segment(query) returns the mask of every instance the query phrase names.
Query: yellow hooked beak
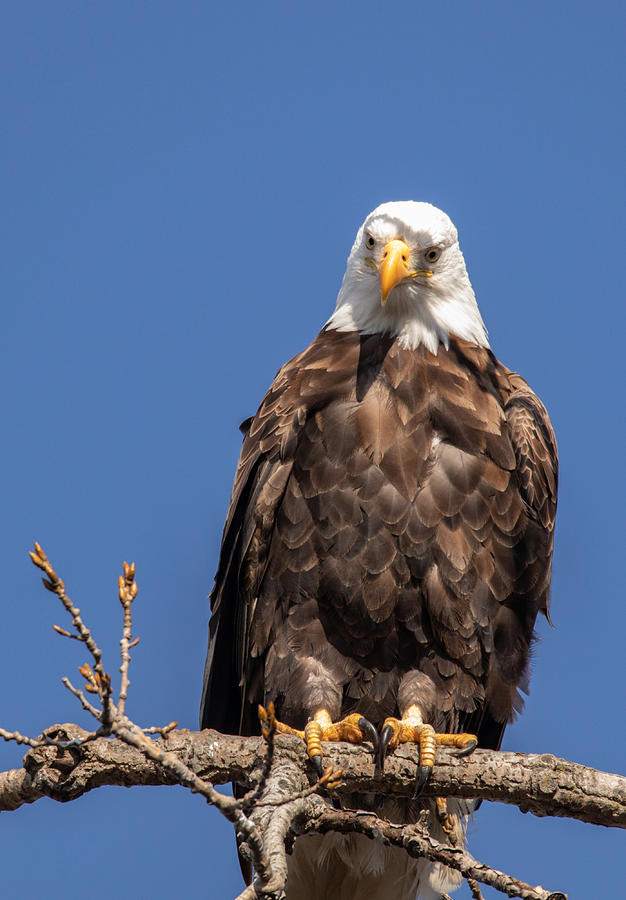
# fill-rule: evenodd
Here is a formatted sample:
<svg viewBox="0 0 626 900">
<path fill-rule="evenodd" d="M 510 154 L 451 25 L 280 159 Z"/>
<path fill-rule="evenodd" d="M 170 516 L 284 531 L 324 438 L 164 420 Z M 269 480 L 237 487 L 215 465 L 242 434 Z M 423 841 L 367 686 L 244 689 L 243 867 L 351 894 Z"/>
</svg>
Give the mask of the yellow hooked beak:
<svg viewBox="0 0 626 900">
<path fill-rule="evenodd" d="M 378 268 L 381 286 L 381 301 L 384 306 L 392 288 L 404 279 L 420 275 L 429 277 L 433 274 L 424 270 L 413 270 L 409 267 L 410 249 L 406 242 L 400 239 L 396 239 L 387 243 L 383 250 L 381 261 Z"/>
</svg>

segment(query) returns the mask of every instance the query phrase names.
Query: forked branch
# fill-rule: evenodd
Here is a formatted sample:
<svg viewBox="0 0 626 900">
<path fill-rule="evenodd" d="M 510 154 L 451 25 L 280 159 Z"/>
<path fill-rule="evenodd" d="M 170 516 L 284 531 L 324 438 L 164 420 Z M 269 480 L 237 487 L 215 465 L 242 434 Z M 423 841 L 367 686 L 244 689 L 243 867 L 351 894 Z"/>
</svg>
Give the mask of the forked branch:
<svg viewBox="0 0 626 900">
<path fill-rule="evenodd" d="M 83 643 L 92 660 L 78 670 L 85 681 L 81 689 L 64 677 L 63 682 L 98 724 L 90 733 L 74 725 L 54 725 L 36 739 L 0 728 L 0 737 L 30 747 L 22 768 L 0 774 L 0 810 L 9 810 L 46 796 L 65 802 L 104 784 L 180 784 L 201 795 L 234 825 L 241 854 L 252 862 L 256 878 L 238 900 L 283 900 L 287 870 L 286 848 L 298 836 L 329 831 L 357 832 L 403 848 L 411 855 L 425 857 L 459 871 L 466 878 L 474 897 L 481 897 L 478 882 L 491 885 L 508 896 L 539 900 L 562 900 L 566 895 L 533 887 L 472 859 L 464 850 L 434 841 L 425 822 L 414 825 L 393 825 L 370 812 L 336 809 L 318 795 L 321 789 L 341 795 L 369 793 L 411 797 L 417 763 L 416 750 L 405 744 L 388 759 L 384 776 L 377 772 L 369 753 L 361 747 L 347 744 L 328 745 L 325 755 L 329 766 L 319 782 L 311 778 L 302 741 L 275 733 L 273 712 L 270 708 L 263 739 L 226 736 L 210 731 L 198 733 L 175 729 L 177 723 L 141 728 L 126 716 L 131 649 L 139 640 L 132 635 L 132 605 L 138 594 L 134 565 L 125 563 L 119 581 L 119 597 L 123 610 L 119 693 L 116 701 L 110 675 L 105 671 L 102 653 L 40 545 L 36 544 L 31 559 L 44 573 L 43 585 L 57 596 L 71 618 L 73 632 L 54 625 L 56 633 Z M 537 756 L 477 750 L 470 759 L 458 759 L 443 750 L 424 796 L 459 796 L 503 801 L 539 815 L 567 816 L 598 824 L 626 827 L 626 778 L 602 773 L 546 755 Z M 240 800 L 220 794 L 213 785 L 230 781 L 242 783 L 248 791 Z"/>
</svg>

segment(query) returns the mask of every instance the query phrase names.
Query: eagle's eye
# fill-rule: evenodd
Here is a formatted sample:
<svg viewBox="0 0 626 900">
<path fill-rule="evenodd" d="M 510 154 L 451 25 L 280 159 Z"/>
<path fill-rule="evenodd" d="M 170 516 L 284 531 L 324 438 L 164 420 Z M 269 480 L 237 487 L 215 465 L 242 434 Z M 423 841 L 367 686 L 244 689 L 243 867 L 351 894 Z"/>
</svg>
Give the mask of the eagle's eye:
<svg viewBox="0 0 626 900">
<path fill-rule="evenodd" d="M 424 255 L 426 260 L 430 263 L 436 262 L 439 258 L 441 254 L 441 249 L 438 247 L 431 247 L 426 250 Z"/>
<path fill-rule="evenodd" d="M 374 249 L 376 243 L 375 239 L 371 234 L 367 233 L 366 235 L 365 242 L 366 246 L 370 249 Z"/>
</svg>

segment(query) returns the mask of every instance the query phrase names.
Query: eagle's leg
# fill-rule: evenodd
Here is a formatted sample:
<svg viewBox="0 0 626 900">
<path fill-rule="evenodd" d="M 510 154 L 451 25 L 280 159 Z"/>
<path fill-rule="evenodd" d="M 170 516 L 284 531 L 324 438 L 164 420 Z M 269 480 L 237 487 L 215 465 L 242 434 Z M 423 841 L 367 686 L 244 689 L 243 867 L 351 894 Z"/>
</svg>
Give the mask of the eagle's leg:
<svg viewBox="0 0 626 900">
<path fill-rule="evenodd" d="M 315 767 L 319 777 L 323 775 L 321 741 L 344 741 L 359 743 L 368 740 L 373 743 L 375 753 L 378 747 L 378 734 L 373 724 L 359 714 L 352 714 L 337 722 L 333 722 L 330 713 L 325 709 L 318 710 L 307 724 L 303 732 L 275 719 L 273 704 L 269 703 L 267 710 L 261 706 L 257 708 L 263 736 L 267 738 L 271 730 L 286 734 L 296 735 L 305 741 L 308 755 Z"/>
<path fill-rule="evenodd" d="M 393 750 L 401 743 L 413 742 L 418 744 L 420 751 L 420 766 L 418 772 L 415 795 L 418 796 L 424 788 L 429 778 L 435 763 L 437 745 L 457 748 L 461 757 L 472 752 L 477 745 L 477 739 L 475 735 L 463 733 L 457 734 L 436 733 L 432 726 L 424 723 L 420 705 L 412 704 L 406 710 L 401 719 L 391 717 L 386 719 L 382 728 L 379 742 L 378 757 L 381 770 L 383 769 L 385 756 L 389 750 Z"/>
<path fill-rule="evenodd" d="M 307 752 L 319 776 L 323 773 L 321 741 L 347 741 L 353 743 L 360 743 L 367 740 L 373 743 L 375 753 L 378 748 L 378 734 L 371 722 L 358 713 L 348 715 L 338 722 L 333 722 L 330 713 L 325 708 L 315 711 L 313 718 L 305 725 L 304 736 L 307 746 Z"/>
</svg>

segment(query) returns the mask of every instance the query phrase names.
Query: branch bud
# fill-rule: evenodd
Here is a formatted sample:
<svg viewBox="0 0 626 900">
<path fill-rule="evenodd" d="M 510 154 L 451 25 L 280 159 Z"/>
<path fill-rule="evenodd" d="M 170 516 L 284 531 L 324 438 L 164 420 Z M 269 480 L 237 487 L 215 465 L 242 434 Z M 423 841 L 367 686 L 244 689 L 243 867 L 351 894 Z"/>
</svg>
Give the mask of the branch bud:
<svg viewBox="0 0 626 900">
<path fill-rule="evenodd" d="M 47 557 L 40 544 L 36 540 L 34 543 L 34 548 L 36 555 L 44 562 L 48 562 Z"/>
<path fill-rule="evenodd" d="M 92 670 L 88 663 L 85 663 L 83 666 L 79 667 L 78 671 L 85 680 L 90 681 L 94 681 L 94 675 Z"/>
<path fill-rule="evenodd" d="M 70 637 L 71 639 L 72 635 L 69 631 L 68 631 L 64 629 L 57 625 L 52 624 L 52 627 L 54 631 L 63 636 Z"/>
</svg>

